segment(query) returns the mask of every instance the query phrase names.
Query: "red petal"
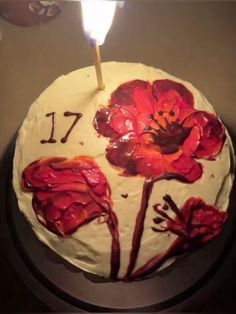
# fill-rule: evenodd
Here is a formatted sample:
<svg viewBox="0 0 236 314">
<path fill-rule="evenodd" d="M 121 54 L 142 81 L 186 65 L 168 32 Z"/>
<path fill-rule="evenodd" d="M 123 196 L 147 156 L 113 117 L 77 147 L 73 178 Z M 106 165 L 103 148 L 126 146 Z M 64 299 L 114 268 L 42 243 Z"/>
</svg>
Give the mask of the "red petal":
<svg viewBox="0 0 236 314">
<path fill-rule="evenodd" d="M 138 174 L 148 177 L 160 176 L 162 174 L 166 173 L 168 169 L 168 163 L 161 153 L 159 152 L 154 144 L 150 144 L 150 142 L 146 142 L 145 136 L 141 138 L 142 142 L 138 145 L 134 155 L 133 158 L 135 162 Z"/>
<path fill-rule="evenodd" d="M 102 207 L 98 204 L 96 202 L 92 202 L 88 204 L 85 208 L 86 212 L 88 215 L 88 217 L 90 220 L 95 218 L 104 213 L 104 211 Z"/>
<path fill-rule="evenodd" d="M 201 164 L 196 162 L 195 160 L 188 156 L 183 154 L 178 159 L 173 161 L 171 164 L 175 171 L 176 172 L 179 174 L 183 175 L 188 181 L 192 182 L 200 178 L 202 174 L 202 168 Z"/>
<path fill-rule="evenodd" d="M 103 136 L 106 137 L 115 138 L 119 135 L 118 134 L 110 125 L 110 118 L 112 110 L 104 108 L 98 111 L 97 111 L 96 115 L 94 119 L 94 126 L 98 133 Z"/>
<path fill-rule="evenodd" d="M 37 198 L 37 200 L 41 202 L 45 201 L 49 198 L 50 198 L 51 195 L 50 192 L 44 191 L 39 191 L 35 192 L 35 194 Z"/>
<path fill-rule="evenodd" d="M 90 194 L 85 193 L 73 192 L 69 191 L 71 192 L 67 192 L 74 201 L 74 203 L 82 204 L 84 206 L 91 202 L 91 198 Z"/>
<path fill-rule="evenodd" d="M 108 125 L 107 132 L 103 130 L 104 124 L 101 129 L 96 127 L 97 123 L 95 123 L 95 127 L 100 134 L 105 134 L 112 138 L 115 138 L 115 136 L 110 130 L 110 129 L 114 130 L 117 134 L 122 135 L 132 131 L 137 134 L 143 131 L 143 130 L 149 121 L 149 115 L 154 113 L 154 103 L 155 101 L 152 93 L 152 89 L 151 85 L 147 82 L 139 80 L 135 80 L 124 84 L 117 88 L 115 92 L 112 93 L 109 107 L 110 113 L 109 117 L 106 122 Z M 98 118 L 96 116 L 95 120 Z"/>
<path fill-rule="evenodd" d="M 166 117 L 169 122 L 178 120 L 180 123 L 188 116 L 195 111 L 193 107 L 194 102 L 192 93 L 182 84 L 175 82 L 171 80 L 158 80 L 153 83 L 153 89 L 156 95 L 158 100 L 157 105 L 157 112 L 161 111 L 169 113 L 172 110 L 173 116 L 166 115 Z"/>
<path fill-rule="evenodd" d="M 194 126 L 191 131 L 191 132 L 187 138 L 184 142 L 181 148 L 185 155 L 193 156 L 199 144 L 200 138 L 199 128 L 195 126 Z"/>
<path fill-rule="evenodd" d="M 66 209 L 74 203 L 80 204 L 84 206 L 88 204 L 92 200 L 90 195 L 86 193 L 73 192 L 69 191 L 64 191 L 66 192 L 53 193 L 53 195 L 51 195 L 51 202 L 53 202 L 54 206 L 58 208 L 60 208 L 60 210 L 64 210 Z"/>
<path fill-rule="evenodd" d="M 88 157 L 83 156 L 68 160 L 62 158 L 50 158 L 37 161 L 29 165 L 24 171 L 22 178 L 22 186 L 34 192 L 32 204 L 36 215 L 41 223 L 51 231 L 63 235 L 73 232 L 81 225 L 92 220 L 100 215 L 109 213 L 111 207 L 109 206 L 110 198 L 110 189 L 105 177 L 92 159 Z"/>
<path fill-rule="evenodd" d="M 91 188 L 94 193 L 99 195 L 102 196 L 106 194 L 107 187 L 106 180 L 105 176 L 102 174 L 98 168 L 92 168 L 94 169 L 87 170 L 83 170 L 82 173 L 84 176 L 88 184 Z"/>
<path fill-rule="evenodd" d="M 113 130 L 115 130 L 116 133 L 120 135 L 123 135 L 131 131 L 134 131 L 136 122 L 135 123 L 135 118 L 126 111 L 125 111 L 121 108 L 120 110 L 116 109 L 116 112 L 112 112 L 114 113 L 111 115 L 109 126 L 110 125 Z"/>
<path fill-rule="evenodd" d="M 219 209 L 212 205 L 208 205 L 202 200 L 198 198 L 189 198 L 185 203 L 182 209 L 182 213 L 186 216 L 191 217 L 191 219 L 189 222 L 189 230 L 191 239 L 197 237 L 198 243 L 202 245 L 209 241 L 213 238 L 218 235 L 221 230 L 224 223 L 227 217 L 227 213 L 219 211 Z"/>
<path fill-rule="evenodd" d="M 146 157 L 140 157 L 136 159 L 136 168 L 138 173 L 146 177 L 154 177 L 154 176 L 158 177 L 166 173 L 166 166 L 163 161 L 163 157 L 162 159 L 160 155 L 159 158 L 155 158 L 158 156 L 152 156 L 154 157 L 148 156 L 144 156 Z"/>
<path fill-rule="evenodd" d="M 65 158 L 49 158 L 47 159 L 43 159 L 39 161 L 34 162 L 27 167 L 24 171 L 22 175 L 22 183 L 24 188 L 32 191 L 42 189 L 49 188 L 55 186 L 59 184 L 63 184 L 67 182 L 83 183 L 84 181 L 83 177 L 74 169 L 72 168 L 74 164 L 66 164 L 66 167 L 64 164 Z"/>
<path fill-rule="evenodd" d="M 227 217 L 227 213 L 219 211 L 215 206 L 206 204 L 203 200 L 199 198 L 191 197 L 185 203 L 181 209 L 181 212 L 185 220 L 183 220 L 176 216 L 175 220 L 167 220 L 167 229 L 171 231 L 175 234 L 180 233 L 180 235 L 177 241 L 180 252 L 184 252 L 187 250 L 192 250 L 204 246 L 208 242 L 219 234 L 225 221 Z M 181 237 L 181 233 L 185 236 Z"/>
<path fill-rule="evenodd" d="M 80 226 L 88 222 L 102 214 L 102 209 L 95 203 L 91 203 L 93 204 L 87 206 L 87 207 L 83 208 L 76 204 L 74 204 L 68 209 L 60 220 L 55 222 L 55 226 L 58 230 L 59 232 L 63 234 L 67 234 L 72 232 L 76 230 Z"/>
<path fill-rule="evenodd" d="M 104 183 L 105 179 L 98 170 L 99 169 L 93 168 L 92 169 L 84 170 L 81 171 L 86 180 L 89 185 L 89 186 L 93 187 L 97 185 L 101 182 L 101 179 Z"/>
<path fill-rule="evenodd" d="M 215 156 L 219 154 L 223 146 L 225 139 L 225 135 L 224 128 L 221 122 L 217 118 L 214 114 L 210 114 L 205 112 L 196 112 L 186 119 L 183 126 L 194 126 L 198 127 L 200 136 L 199 144 L 195 152 L 195 156 L 199 158 L 211 159 L 215 157 Z"/>
<path fill-rule="evenodd" d="M 179 94 L 183 101 L 183 102 L 187 104 L 188 106 L 193 107 L 194 102 L 192 93 L 182 84 L 171 80 L 165 79 L 163 80 L 158 80 L 154 81 L 153 85 L 153 89 L 157 96 L 157 99 L 159 94 L 164 94 L 170 90 L 174 90 Z"/>
<path fill-rule="evenodd" d="M 78 221 L 77 221 L 76 217 L 70 215 L 60 220 L 54 222 L 53 226 L 49 226 L 50 230 L 57 233 L 62 235 L 63 236 L 72 232 L 79 227 Z"/>
<path fill-rule="evenodd" d="M 145 112 L 148 114 L 147 115 L 153 112 L 154 108 L 154 102 L 151 85 L 147 82 L 140 80 L 135 80 L 128 82 L 121 85 L 112 93 L 110 102 L 110 106 L 116 106 L 118 103 L 118 106 L 122 108 L 123 107 L 132 106 L 136 108 L 138 113 L 139 112 Z"/>
<path fill-rule="evenodd" d="M 111 142 L 108 147 L 107 150 L 107 154 L 106 156 L 108 160 L 112 165 L 123 168 L 127 174 L 136 174 L 136 167 L 132 156 L 133 156 L 135 150 L 137 145 L 137 138 L 135 138 L 132 134 L 129 136 L 125 136 Z"/>
<path fill-rule="evenodd" d="M 47 207 L 45 211 L 45 215 L 46 221 L 54 224 L 55 221 L 61 218 L 61 211 L 55 206 L 51 204 L 47 204 Z"/>
<path fill-rule="evenodd" d="M 64 184 L 59 184 L 55 186 L 49 187 L 50 191 L 55 192 L 72 191 L 85 193 L 89 191 L 89 188 L 87 184 L 83 183 L 62 183 Z"/>
</svg>

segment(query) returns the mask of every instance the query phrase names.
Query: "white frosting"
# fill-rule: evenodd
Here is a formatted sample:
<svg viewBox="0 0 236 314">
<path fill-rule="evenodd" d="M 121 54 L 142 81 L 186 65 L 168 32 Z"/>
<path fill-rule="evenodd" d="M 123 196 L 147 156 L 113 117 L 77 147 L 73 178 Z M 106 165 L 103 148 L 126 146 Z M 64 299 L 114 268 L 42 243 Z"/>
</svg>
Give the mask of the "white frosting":
<svg viewBox="0 0 236 314">
<path fill-rule="evenodd" d="M 121 177 L 117 170 L 109 164 L 105 156 L 105 151 L 109 140 L 104 137 L 98 137 L 93 125 L 93 120 L 98 109 L 107 105 L 111 94 L 120 84 L 135 79 L 139 79 L 153 81 L 159 79 L 171 79 L 184 84 L 194 95 L 194 108 L 208 112 L 214 112 L 212 107 L 199 91 L 189 83 L 183 81 L 160 70 L 140 64 L 107 62 L 102 64 L 103 77 L 106 84 L 105 90 L 97 91 L 94 66 L 81 69 L 60 77 L 42 93 L 30 108 L 19 132 L 17 140 L 14 159 L 13 182 L 20 209 L 28 220 L 38 238 L 57 253 L 73 264 L 86 271 L 108 277 L 110 272 L 111 237 L 106 224 L 100 224 L 95 220 L 81 227 L 71 235 L 64 238 L 58 236 L 49 231 L 39 223 L 32 208 L 32 193 L 23 191 L 20 186 L 20 180 L 23 170 L 32 162 L 42 157 L 51 156 L 58 156 L 71 158 L 80 155 L 92 156 L 108 179 L 112 192 L 113 210 L 118 216 L 121 251 L 121 265 L 119 273 L 119 278 L 125 274 L 129 260 L 132 238 L 136 216 L 140 208 L 140 204 L 144 177 Z M 231 142 L 227 134 L 227 139 L 221 152 L 214 161 L 200 160 L 203 167 L 203 173 L 201 178 L 192 184 L 185 184 L 175 180 L 163 180 L 155 183 L 150 199 L 145 222 L 145 226 L 139 254 L 135 268 L 139 267 L 156 255 L 162 254 L 173 242 L 176 236 L 168 233 L 156 233 L 152 231 L 153 219 L 156 215 L 152 206 L 157 203 L 163 203 L 162 196 L 169 193 L 179 207 L 190 197 L 199 196 L 207 203 L 217 205 L 223 212 L 227 209 L 233 177 L 231 170 L 232 157 L 233 153 Z M 63 145 L 60 141 L 71 125 L 74 117 L 65 118 L 62 114 L 66 111 L 81 112 L 83 116 L 73 130 L 67 142 Z M 55 136 L 57 143 L 40 145 L 40 139 L 49 139 L 51 128 L 51 118 L 46 118 L 45 114 L 56 111 L 55 122 Z M 128 193 L 129 197 L 125 199 L 120 196 L 124 193 Z M 168 215 L 173 216 L 171 210 Z M 82 140 L 84 145 L 79 144 Z"/>
</svg>

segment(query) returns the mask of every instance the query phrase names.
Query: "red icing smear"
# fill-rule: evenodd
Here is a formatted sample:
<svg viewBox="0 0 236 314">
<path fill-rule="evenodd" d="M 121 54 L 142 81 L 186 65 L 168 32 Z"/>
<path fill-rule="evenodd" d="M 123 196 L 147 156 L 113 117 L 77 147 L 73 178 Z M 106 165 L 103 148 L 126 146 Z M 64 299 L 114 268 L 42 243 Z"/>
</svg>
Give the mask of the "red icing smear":
<svg viewBox="0 0 236 314">
<path fill-rule="evenodd" d="M 94 126 L 98 133 L 110 139 L 106 155 L 109 162 L 123 170 L 123 175 L 141 175 L 148 178 L 170 173 L 175 173 L 185 177 L 189 181 L 193 182 L 202 176 L 202 168 L 198 158 L 213 159 L 221 150 L 225 140 L 225 136 L 224 127 L 214 114 L 195 110 L 192 93 L 182 84 L 169 80 L 157 80 L 151 83 L 140 80 L 135 80 L 123 84 L 112 93 L 109 106 L 103 108 L 97 112 L 94 121 Z"/>
<path fill-rule="evenodd" d="M 104 175 L 96 164 L 93 159 L 85 156 L 80 156 L 70 160 L 65 158 L 55 157 L 38 160 L 30 164 L 24 171 L 22 175 L 22 186 L 25 190 L 33 192 L 33 201 L 32 199 L 33 208 L 38 219 L 47 229 L 61 236 L 65 236 L 75 231 L 81 226 L 100 216 L 109 216 L 106 220 L 112 239 L 111 268 L 111 272 L 110 277 L 116 280 L 120 265 L 120 249 L 118 229 L 118 221 L 116 215 L 111 209 L 111 194 L 109 185 Z"/>
<path fill-rule="evenodd" d="M 163 215 L 163 211 L 159 210 L 159 205 L 154 205 L 154 210 L 160 215 L 156 218 L 161 218 L 161 220 L 154 219 L 154 223 L 156 223 L 160 226 L 158 228 L 154 227 L 152 229 L 156 232 L 171 232 L 178 236 L 177 238 L 164 254 L 155 257 L 150 260 L 143 266 L 133 272 L 127 279 L 132 280 L 148 275 L 159 268 L 168 258 L 194 250 L 204 246 L 219 234 L 225 221 L 227 218 L 227 212 L 220 212 L 217 208 L 212 205 L 209 205 L 199 198 L 192 197 L 187 200 L 181 209 L 179 209 L 169 195 L 165 195 L 163 199 L 176 214 L 175 218 L 171 219 L 167 214 Z M 165 226 L 163 226 L 163 222 L 165 219 Z"/>
</svg>

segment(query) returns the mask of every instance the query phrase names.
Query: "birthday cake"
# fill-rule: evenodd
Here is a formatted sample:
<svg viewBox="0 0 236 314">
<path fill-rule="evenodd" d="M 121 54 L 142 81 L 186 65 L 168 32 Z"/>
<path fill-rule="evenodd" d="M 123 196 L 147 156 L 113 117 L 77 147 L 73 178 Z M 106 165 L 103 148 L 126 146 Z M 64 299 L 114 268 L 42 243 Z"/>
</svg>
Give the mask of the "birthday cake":
<svg viewBox="0 0 236 314">
<path fill-rule="evenodd" d="M 84 271 L 108 278 L 128 281 L 143 278 L 165 267 L 174 261 L 176 256 L 201 248 L 214 238 L 219 235 L 227 218 L 227 211 L 233 179 L 233 150 L 231 141 L 226 129 L 205 97 L 191 84 L 157 69 L 140 64 L 108 62 L 101 64 L 106 88 L 102 91 L 98 91 L 95 84 L 94 68 L 90 66 L 60 77 L 41 94 L 32 105 L 18 133 L 15 150 L 13 176 L 13 183 L 20 209 L 28 221 L 39 240 L 45 244 L 63 258 Z"/>
</svg>

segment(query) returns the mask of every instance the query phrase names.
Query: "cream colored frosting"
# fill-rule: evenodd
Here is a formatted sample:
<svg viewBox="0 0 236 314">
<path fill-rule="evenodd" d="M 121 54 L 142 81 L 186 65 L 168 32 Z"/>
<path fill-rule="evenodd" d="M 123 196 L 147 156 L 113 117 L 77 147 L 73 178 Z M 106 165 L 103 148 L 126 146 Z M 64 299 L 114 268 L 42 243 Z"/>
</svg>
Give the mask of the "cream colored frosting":
<svg viewBox="0 0 236 314">
<path fill-rule="evenodd" d="M 93 126 L 93 120 L 98 109 L 107 105 L 111 94 L 120 84 L 135 79 L 153 81 L 159 79 L 172 79 L 185 85 L 192 93 L 194 97 L 194 108 L 208 112 L 214 112 L 213 108 L 200 92 L 189 83 L 181 80 L 160 70 L 140 64 L 130 63 L 107 62 L 102 64 L 102 68 L 106 89 L 98 92 L 96 85 L 94 67 L 83 68 L 58 78 L 41 94 L 31 106 L 19 132 L 16 144 L 14 160 L 13 183 L 20 209 L 27 219 L 39 239 L 57 253 L 73 264 L 86 271 L 108 277 L 110 272 L 111 237 L 106 224 L 100 224 L 96 219 L 80 228 L 72 234 L 63 238 L 47 230 L 43 225 L 39 223 L 32 208 L 32 193 L 23 191 L 20 186 L 20 180 L 23 170 L 32 162 L 42 157 L 53 156 L 58 156 L 71 158 L 80 155 L 86 155 L 94 157 L 96 162 L 109 181 L 112 193 L 113 209 L 118 218 L 121 250 L 121 265 L 119 273 L 120 278 L 125 274 L 129 260 L 132 238 L 136 216 L 139 211 L 143 184 L 145 179 L 141 177 L 120 177 L 118 170 L 111 166 L 104 155 L 108 142 L 107 138 L 98 136 Z M 223 211 L 227 209 L 233 178 L 231 167 L 233 152 L 231 141 L 227 133 L 227 138 L 221 152 L 214 161 L 200 160 L 203 167 L 203 173 L 200 179 L 191 184 L 182 183 L 176 180 L 163 180 L 155 183 L 149 203 L 140 250 L 135 269 L 139 267 L 156 255 L 164 253 L 177 237 L 171 233 L 156 233 L 152 231 L 153 219 L 156 215 L 152 206 L 157 203 L 163 203 L 162 196 L 169 193 L 179 207 L 191 196 L 200 197 L 207 203 L 214 204 Z M 81 112 L 83 116 L 73 130 L 67 142 L 63 145 L 60 141 L 71 125 L 74 118 L 65 118 L 62 114 L 66 111 Z M 40 140 L 49 138 L 51 129 L 51 119 L 44 116 L 50 112 L 56 112 L 55 121 L 55 136 L 57 143 L 53 144 L 40 144 Z M 128 199 L 120 196 L 124 193 L 128 193 Z M 173 216 L 171 210 L 168 215 Z"/>
</svg>

